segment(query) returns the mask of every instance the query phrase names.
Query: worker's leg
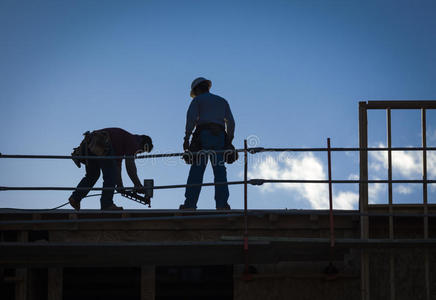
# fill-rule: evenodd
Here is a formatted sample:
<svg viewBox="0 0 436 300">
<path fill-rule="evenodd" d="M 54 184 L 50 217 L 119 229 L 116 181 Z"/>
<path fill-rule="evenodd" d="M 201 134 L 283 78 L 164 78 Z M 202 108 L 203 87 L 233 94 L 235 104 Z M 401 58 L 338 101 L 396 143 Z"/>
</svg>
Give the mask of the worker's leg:
<svg viewBox="0 0 436 300">
<path fill-rule="evenodd" d="M 197 159 L 196 158 L 191 166 L 187 182 L 188 185 L 193 184 L 201 184 L 203 181 L 203 177 L 204 173 L 207 163 L 207 155 L 200 155 Z M 199 196 L 201 190 L 201 186 L 187 186 L 185 193 L 185 197 L 186 199 L 184 203 L 184 208 L 197 208 L 196 204 L 197 204 Z"/>
<path fill-rule="evenodd" d="M 88 194 L 90 189 L 94 186 L 98 179 L 100 175 L 100 169 L 98 161 L 94 160 L 88 160 L 88 162 L 86 166 L 86 173 L 85 175 L 76 188 L 80 188 L 80 190 L 76 190 L 72 193 L 71 197 L 77 202 L 80 203 L 81 200 Z"/>
<path fill-rule="evenodd" d="M 211 156 L 211 162 L 214 174 L 214 183 L 227 183 L 227 178 L 226 169 L 224 161 L 224 157 L 223 153 L 213 153 Z M 202 141 L 207 149 L 216 150 L 223 150 L 225 143 L 225 134 L 222 132 L 218 134 L 213 134 L 208 131 L 204 131 L 204 133 L 202 136 Z M 226 208 L 228 204 L 227 203 L 229 196 L 228 184 L 223 184 L 221 185 L 215 185 L 215 194 L 216 208 Z"/>
<path fill-rule="evenodd" d="M 105 209 L 112 205 L 113 203 L 114 187 L 115 189 L 117 174 L 117 168 L 115 160 L 100 160 L 100 167 L 103 173 L 103 188 L 113 188 L 109 190 L 103 190 L 102 195 L 100 200 L 101 204 L 101 209 Z"/>
<path fill-rule="evenodd" d="M 228 188 L 227 179 L 226 169 L 224 161 L 224 157 L 222 153 L 216 154 L 216 158 L 214 162 L 211 158 L 214 175 L 214 183 L 221 183 L 225 182 L 227 184 L 219 185 L 215 185 L 215 194 L 216 208 L 226 208 L 228 204 L 227 203 L 229 196 L 229 192 Z"/>
</svg>

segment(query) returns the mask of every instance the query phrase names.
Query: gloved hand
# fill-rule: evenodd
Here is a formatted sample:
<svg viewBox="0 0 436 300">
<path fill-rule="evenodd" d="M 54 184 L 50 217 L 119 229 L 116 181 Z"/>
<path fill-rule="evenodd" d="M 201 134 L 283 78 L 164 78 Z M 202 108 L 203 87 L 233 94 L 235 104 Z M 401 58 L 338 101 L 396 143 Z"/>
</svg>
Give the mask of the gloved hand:
<svg viewBox="0 0 436 300">
<path fill-rule="evenodd" d="M 134 192 L 137 193 L 145 194 L 145 191 L 143 186 L 141 185 L 135 185 L 134 188 Z"/>
<path fill-rule="evenodd" d="M 119 185 L 118 183 L 115 188 L 117 192 L 122 194 L 123 193 L 125 192 L 125 189 L 123 185 Z"/>
</svg>

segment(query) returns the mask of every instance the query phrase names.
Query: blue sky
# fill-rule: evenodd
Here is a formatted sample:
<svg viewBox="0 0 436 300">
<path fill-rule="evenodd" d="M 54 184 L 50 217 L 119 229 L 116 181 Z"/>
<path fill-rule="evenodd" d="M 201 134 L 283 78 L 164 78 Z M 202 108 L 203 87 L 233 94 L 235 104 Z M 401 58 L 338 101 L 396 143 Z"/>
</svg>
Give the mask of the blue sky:
<svg viewBox="0 0 436 300">
<path fill-rule="evenodd" d="M 55 1 L 20 1 L 0 0 L 0 152 L 6 154 L 68 154 L 80 142 L 83 131 L 109 127 L 121 127 L 131 132 L 148 134 L 154 139 L 155 153 L 181 151 L 190 82 L 197 76 L 205 76 L 213 81 L 212 92 L 225 97 L 230 103 L 236 122 L 235 146 L 239 148 L 247 137 L 264 147 L 325 147 L 326 137 L 331 137 L 333 146 L 358 146 L 357 102 L 374 99 L 436 99 L 436 5 L 434 1 Z M 75 186 L 85 172 L 69 161 L 31 160 L 1 160 L 0 165 L 0 186 Z M 250 208 L 305 208 L 323 206 L 325 199 L 324 188 L 272 186 L 262 188 L 249 187 Z M 256 156 L 250 163 L 250 175 L 325 176 L 325 155 L 282 156 L 265 154 Z M 139 178 L 154 178 L 157 185 L 185 183 L 189 167 L 178 159 L 138 161 Z M 70 194 L 66 192 L 0 192 L 0 207 L 47 208 L 64 203 Z M 419 113 L 411 111 L 393 112 L 393 141 L 396 146 L 412 146 L 420 142 Z M 345 179 L 358 173 L 358 155 L 345 153 L 333 155 L 334 178 Z M 176 208 L 184 199 L 184 189 L 154 192 L 153 208 Z M 385 112 L 370 112 L 370 145 L 385 144 Z M 358 186 L 335 186 L 335 198 L 347 207 L 357 207 L 355 195 Z M 419 158 L 410 154 L 411 168 L 398 164 L 395 175 L 416 179 Z M 213 189 L 204 187 L 199 202 L 199 208 L 214 208 Z M 229 203 L 235 208 L 242 208 L 242 186 L 231 186 Z M 373 156 L 371 174 L 379 179 L 386 175 L 382 157 Z M 436 113 L 428 112 L 429 140 L 436 146 Z M 228 180 L 239 180 L 243 169 L 241 162 L 228 167 Z M 418 201 L 420 190 L 415 187 L 411 193 L 396 193 L 398 201 Z M 98 198 L 87 198 L 81 205 L 86 208 L 99 208 Z M 116 195 L 115 202 L 129 208 L 142 207 Z M 383 189 L 376 188 L 375 202 L 384 202 Z M 210 166 L 206 171 L 205 182 L 213 180 Z M 277 164 L 264 164 L 270 158 L 276 159 Z M 315 173 L 302 174 L 304 169 Z"/>
</svg>

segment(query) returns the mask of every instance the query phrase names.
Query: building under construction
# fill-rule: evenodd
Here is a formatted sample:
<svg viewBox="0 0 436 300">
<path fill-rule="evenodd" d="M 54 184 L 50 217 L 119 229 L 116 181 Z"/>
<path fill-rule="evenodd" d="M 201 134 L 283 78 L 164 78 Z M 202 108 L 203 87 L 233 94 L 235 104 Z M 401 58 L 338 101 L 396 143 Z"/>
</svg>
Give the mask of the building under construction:
<svg viewBox="0 0 436 300">
<path fill-rule="evenodd" d="M 131 210 L 118 211 L 72 210 L 0 210 L 0 275 L 1 299 L 57 299 L 292 299 L 436 299 L 436 204 L 428 204 L 428 185 L 436 182 L 427 177 L 427 153 L 436 149 L 427 146 L 426 113 L 427 109 L 436 109 L 436 101 L 370 101 L 359 103 L 359 148 L 332 148 L 328 140 L 327 147 L 306 149 L 248 148 L 246 143 L 239 151 L 244 155 L 244 181 L 233 183 L 244 185 L 244 209 L 227 211 Z M 247 156 L 266 151 L 322 151 L 328 158 L 328 180 L 284 180 L 247 178 Z M 247 186 L 272 183 L 321 183 L 329 186 L 329 210 L 248 210 Z M 421 111 L 422 127 L 422 146 L 414 148 L 393 148 L 391 141 L 391 112 L 395 109 L 413 109 Z M 405 150 L 422 152 L 422 180 L 393 180 L 392 175 L 392 152 Z M 333 179 L 331 175 L 331 153 L 336 151 L 357 151 L 360 156 L 360 178 L 356 180 Z M 387 119 L 387 148 L 368 148 L 367 112 L 372 109 L 386 110 Z M 339 210 L 333 207 L 332 184 L 359 183 L 359 210 Z M 394 204 L 392 188 L 395 183 L 412 183 L 422 185 L 422 199 L 420 204 Z M 388 164 L 387 180 L 371 180 L 368 176 L 368 154 L 371 150 L 387 152 Z M 371 183 L 387 184 L 388 190 L 387 204 L 368 204 L 368 188 Z M 3 154 L 0 158 L 17 158 L 17 156 Z M 1 190 L 14 190 L 10 186 Z"/>
</svg>

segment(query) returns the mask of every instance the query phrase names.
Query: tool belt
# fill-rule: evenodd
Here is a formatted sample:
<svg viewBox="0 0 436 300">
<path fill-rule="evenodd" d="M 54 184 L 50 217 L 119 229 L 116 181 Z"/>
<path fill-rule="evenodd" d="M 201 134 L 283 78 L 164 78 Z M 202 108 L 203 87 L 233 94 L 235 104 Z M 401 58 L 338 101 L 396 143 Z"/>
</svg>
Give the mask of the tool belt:
<svg viewBox="0 0 436 300">
<path fill-rule="evenodd" d="M 236 161 L 239 157 L 238 152 L 235 151 L 235 148 L 229 139 L 224 127 L 222 125 L 214 123 L 207 123 L 203 124 L 197 125 L 192 138 L 188 149 L 188 153 L 184 154 L 183 158 L 187 164 L 192 164 L 194 162 L 199 160 L 198 154 L 192 154 L 203 150 L 201 143 L 200 134 L 202 130 L 210 130 L 211 134 L 217 136 L 223 132 L 225 136 L 225 142 L 223 150 L 227 150 L 224 153 L 224 161 L 229 164 L 231 164 Z"/>
<path fill-rule="evenodd" d="M 71 154 L 73 162 L 75 163 L 78 168 L 80 168 L 82 164 L 87 165 L 88 161 L 87 159 L 78 158 L 74 158 L 74 156 L 86 156 L 95 155 L 93 150 L 99 143 L 104 149 L 104 154 L 102 155 L 107 155 L 111 154 L 112 146 L 109 133 L 105 131 L 94 131 L 92 132 L 88 131 L 83 134 L 84 138 L 78 147 L 74 148 Z"/>
</svg>

